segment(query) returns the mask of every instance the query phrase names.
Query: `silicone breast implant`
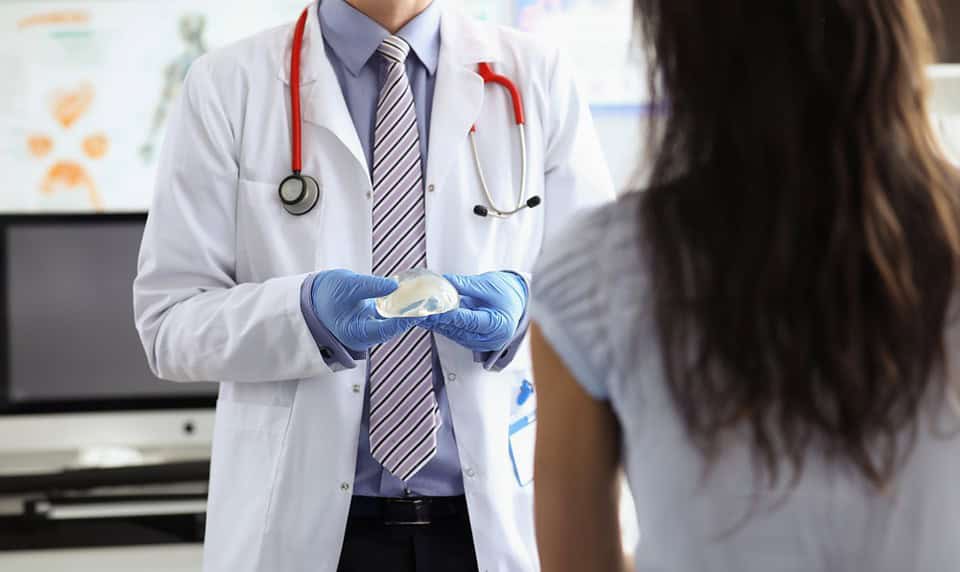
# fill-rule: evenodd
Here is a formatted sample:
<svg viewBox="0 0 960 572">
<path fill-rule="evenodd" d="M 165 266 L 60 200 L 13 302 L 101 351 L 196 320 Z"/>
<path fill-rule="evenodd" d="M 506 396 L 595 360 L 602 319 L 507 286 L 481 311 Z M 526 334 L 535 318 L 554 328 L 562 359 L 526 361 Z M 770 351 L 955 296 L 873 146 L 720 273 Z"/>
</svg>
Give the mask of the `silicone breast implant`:
<svg viewBox="0 0 960 572">
<path fill-rule="evenodd" d="M 423 317 L 447 312 L 459 306 L 459 295 L 453 285 L 442 276 L 425 269 L 410 269 L 394 277 L 399 283 L 399 288 L 392 293 L 375 301 L 376 309 L 382 318 L 392 318 Z"/>
</svg>

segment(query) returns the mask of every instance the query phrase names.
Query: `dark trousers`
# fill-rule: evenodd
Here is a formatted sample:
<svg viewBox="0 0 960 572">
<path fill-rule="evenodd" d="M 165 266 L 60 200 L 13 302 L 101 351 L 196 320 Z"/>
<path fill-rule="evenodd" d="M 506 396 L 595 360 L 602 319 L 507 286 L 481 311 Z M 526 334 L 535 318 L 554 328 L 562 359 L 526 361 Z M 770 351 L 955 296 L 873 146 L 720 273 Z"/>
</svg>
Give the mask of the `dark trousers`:
<svg viewBox="0 0 960 572">
<path fill-rule="evenodd" d="M 456 514 L 431 517 L 429 524 L 391 524 L 380 518 L 368 514 L 358 515 L 352 507 L 346 530 L 344 543 L 337 572 L 478 572 L 477 561 L 468 515 L 465 510 Z"/>
</svg>

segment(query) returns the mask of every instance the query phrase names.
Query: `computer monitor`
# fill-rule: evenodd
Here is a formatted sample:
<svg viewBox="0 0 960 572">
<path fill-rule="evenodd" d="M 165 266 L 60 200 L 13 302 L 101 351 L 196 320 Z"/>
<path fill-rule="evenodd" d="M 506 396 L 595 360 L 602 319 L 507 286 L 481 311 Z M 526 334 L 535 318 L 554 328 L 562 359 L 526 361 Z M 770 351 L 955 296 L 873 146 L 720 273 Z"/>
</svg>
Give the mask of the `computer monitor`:
<svg viewBox="0 0 960 572">
<path fill-rule="evenodd" d="M 104 445 L 175 446 L 180 440 L 193 444 L 208 438 L 217 387 L 212 383 L 177 383 L 160 380 L 150 371 L 133 322 L 132 291 L 139 247 L 146 218 L 146 214 L 109 214 L 101 215 L 0 215 L 0 435 L 0 451 L 65 447 L 72 449 Z"/>
<path fill-rule="evenodd" d="M 213 384 L 161 382 L 149 369 L 133 322 L 132 285 L 136 272 L 137 256 L 145 222 L 145 215 L 31 216 L 0 217 L 0 259 L 2 263 L 2 327 L 4 344 L 0 365 L 0 410 L 7 412 L 76 411 L 155 408 L 211 405 L 216 388 Z"/>
</svg>

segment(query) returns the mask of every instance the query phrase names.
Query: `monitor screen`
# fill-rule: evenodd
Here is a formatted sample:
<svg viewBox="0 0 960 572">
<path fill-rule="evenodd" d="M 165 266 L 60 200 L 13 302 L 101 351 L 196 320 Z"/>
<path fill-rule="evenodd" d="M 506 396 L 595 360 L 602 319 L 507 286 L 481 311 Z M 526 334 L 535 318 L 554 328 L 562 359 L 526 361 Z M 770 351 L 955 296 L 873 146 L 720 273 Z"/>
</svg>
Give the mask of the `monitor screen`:
<svg viewBox="0 0 960 572">
<path fill-rule="evenodd" d="M 132 287 L 145 219 L 143 215 L 1 217 L 2 242 L 4 359 L 0 390 L 0 408 L 13 409 L 41 405 L 55 409 L 74 409 L 110 402 L 121 402 L 141 408 L 158 399 L 172 404 L 177 398 L 213 397 L 216 384 L 173 383 L 160 380 L 150 372 L 133 322 Z M 197 405 L 194 398 L 189 405 Z"/>
</svg>

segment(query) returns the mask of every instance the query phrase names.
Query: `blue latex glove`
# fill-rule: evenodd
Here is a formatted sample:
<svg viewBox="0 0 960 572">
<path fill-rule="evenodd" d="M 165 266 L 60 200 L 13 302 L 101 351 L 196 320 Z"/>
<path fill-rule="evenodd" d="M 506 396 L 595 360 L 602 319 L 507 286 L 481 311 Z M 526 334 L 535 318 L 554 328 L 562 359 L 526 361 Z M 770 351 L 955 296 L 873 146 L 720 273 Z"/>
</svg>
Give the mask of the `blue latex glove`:
<svg viewBox="0 0 960 572">
<path fill-rule="evenodd" d="M 326 328 L 346 347 L 357 352 L 363 352 L 404 332 L 422 322 L 425 318 L 409 318 L 383 319 L 376 312 L 374 299 L 390 294 L 398 288 L 397 280 L 374 276 L 357 274 L 348 270 L 338 269 L 318 273 L 314 278 L 311 296 L 313 311 Z"/>
<path fill-rule="evenodd" d="M 447 313 L 427 317 L 420 325 L 442 335 L 475 352 L 500 351 L 512 341 L 524 311 L 528 295 L 526 283 L 521 277 L 510 272 L 490 272 L 485 274 L 470 276 L 449 274 L 444 277 L 454 285 L 461 297 L 460 307 Z"/>
</svg>

